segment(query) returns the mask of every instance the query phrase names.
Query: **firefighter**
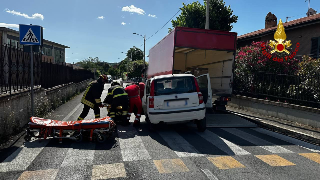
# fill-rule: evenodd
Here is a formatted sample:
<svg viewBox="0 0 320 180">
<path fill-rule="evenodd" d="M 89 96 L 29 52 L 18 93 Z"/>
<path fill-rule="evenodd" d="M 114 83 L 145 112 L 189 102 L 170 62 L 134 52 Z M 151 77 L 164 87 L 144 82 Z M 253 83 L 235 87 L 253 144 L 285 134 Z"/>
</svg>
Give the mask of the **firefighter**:
<svg viewBox="0 0 320 180">
<path fill-rule="evenodd" d="M 127 118 L 128 112 L 129 102 L 128 95 L 124 89 L 118 82 L 114 81 L 111 85 L 111 86 L 108 90 L 108 94 L 104 102 L 111 105 L 111 107 L 108 111 L 108 116 L 114 119 L 116 115 L 119 116 L 123 116 L 121 117 L 122 123 L 122 125 L 127 125 L 131 124 L 129 122 L 130 119 Z M 122 113 L 117 111 L 117 109 L 115 109 L 119 106 L 122 106 Z"/>
<path fill-rule="evenodd" d="M 125 88 L 125 91 L 128 93 L 130 106 L 129 107 L 129 108 L 128 116 L 129 120 L 132 113 L 135 108 L 137 109 L 137 112 L 134 114 L 136 115 L 135 120 L 133 124 L 135 126 L 139 125 L 140 123 L 140 119 L 142 111 L 142 105 L 140 97 L 140 92 L 139 83 L 133 83 L 133 84 Z"/>
<path fill-rule="evenodd" d="M 102 93 L 104 89 L 104 85 L 107 81 L 107 77 L 105 75 L 101 75 L 97 81 L 95 81 L 91 82 L 84 93 L 83 97 L 82 98 L 81 103 L 84 104 L 84 107 L 82 112 L 78 118 L 78 120 L 82 120 L 86 117 L 89 112 L 90 108 L 94 110 L 95 118 L 100 118 L 100 107 L 103 107 L 102 103 L 100 98 Z"/>
</svg>

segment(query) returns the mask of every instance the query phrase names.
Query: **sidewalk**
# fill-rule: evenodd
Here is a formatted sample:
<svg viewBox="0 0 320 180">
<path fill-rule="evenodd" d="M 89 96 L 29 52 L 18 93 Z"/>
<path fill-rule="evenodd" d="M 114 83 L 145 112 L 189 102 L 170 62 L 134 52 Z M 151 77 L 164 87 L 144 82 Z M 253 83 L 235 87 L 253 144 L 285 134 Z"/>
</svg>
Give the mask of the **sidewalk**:
<svg viewBox="0 0 320 180">
<path fill-rule="evenodd" d="M 284 134 L 288 136 L 291 136 L 297 139 L 301 139 L 310 143 L 320 145 L 320 129 L 318 128 L 311 127 L 303 124 L 300 124 L 290 121 L 269 116 L 266 116 L 255 113 L 249 111 L 245 111 L 240 109 L 228 106 L 227 105 L 227 110 L 228 112 L 246 119 L 256 124 L 261 127 L 265 128 L 272 131 Z"/>
<path fill-rule="evenodd" d="M 60 106 L 52 112 L 48 114 L 48 115 L 43 118 L 46 118 L 55 120 L 68 121 L 74 121 L 78 118 L 82 111 L 84 106 L 81 102 L 81 99 L 84 93 L 83 91 L 82 93 L 76 96 L 71 100 Z M 103 101 L 107 95 L 108 89 L 110 86 L 109 84 L 105 84 L 104 89 L 101 96 L 101 101 Z M 107 112 L 108 113 L 106 108 L 100 108 L 100 116 L 103 117 L 107 116 Z M 90 109 L 89 113 L 85 119 L 94 119 L 94 113 L 92 109 Z"/>
</svg>

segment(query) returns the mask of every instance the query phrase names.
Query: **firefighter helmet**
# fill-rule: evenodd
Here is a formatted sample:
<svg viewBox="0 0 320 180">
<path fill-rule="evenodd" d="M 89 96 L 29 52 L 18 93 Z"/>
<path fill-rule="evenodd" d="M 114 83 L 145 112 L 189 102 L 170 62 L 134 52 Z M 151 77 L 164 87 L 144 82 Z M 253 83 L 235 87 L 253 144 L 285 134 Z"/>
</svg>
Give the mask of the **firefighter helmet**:
<svg viewBox="0 0 320 180">
<path fill-rule="evenodd" d="M 121 85 L 116 81 L 113 81 L 111 84 L 111 86 Z"/>
</svg>

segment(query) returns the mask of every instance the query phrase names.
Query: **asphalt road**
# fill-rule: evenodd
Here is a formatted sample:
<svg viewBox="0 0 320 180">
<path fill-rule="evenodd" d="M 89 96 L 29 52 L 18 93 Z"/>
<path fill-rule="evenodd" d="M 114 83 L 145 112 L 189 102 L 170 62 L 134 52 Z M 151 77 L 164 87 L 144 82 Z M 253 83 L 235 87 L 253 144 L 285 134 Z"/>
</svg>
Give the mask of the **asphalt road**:
<svg viewBox="0 0 320 180">
<path fill-rule="evenodd" d="M 178 125 L 161 127 L 155 132 L 149 132 L 143 116 L 140 128 L 130 126 L 124 127 L 119 125 L 115 140 L 111 140 L 103 144 L 87 142 L 78 143 L 64 139 L 62 145 L 55 139 L 30 142 L 25 143 L 22 138 L 11 148 L 4 153 L 0 155 L 0 179 L 44 179 L 48 180 L 53 179 L 155 179 L 187 179 L 194 180 L 203 179 L 218 180 L 241 179 L 289 179 L 316 179 L 320 179 L 320 147 L 310 144 L 282 135 L 259 128 L 246 127 L 236 128 L 210 128 L 203 133 L 198 133 L 194 125 Z M 46 118 L 61 120 L 76 120 L 84 107 L 80 103 L 82 94 L 60 107 Z M 86 119 L 95 118 L 92 109 Z M 109 85 L 106 85 L 102 96 L 104 100 Z M 101 109 L 101 116 L 107 116 L 107 110 Z M 135 120 L 133 115 L 131 121 Z"/>
</svg>

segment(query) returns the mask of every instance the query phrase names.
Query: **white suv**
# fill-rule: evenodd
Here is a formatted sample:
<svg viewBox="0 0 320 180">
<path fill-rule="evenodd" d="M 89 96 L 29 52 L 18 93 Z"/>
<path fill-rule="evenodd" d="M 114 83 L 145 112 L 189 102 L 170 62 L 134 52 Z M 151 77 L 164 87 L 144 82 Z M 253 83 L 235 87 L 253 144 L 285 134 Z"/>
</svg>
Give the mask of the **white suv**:
<svg viewBox="0 0 320 180">
<path fill-rule="evenodd" d="M 165 75 L 157 76 L 147 80 L 145 88 L 144 95 L 142 101 L 142 106 L 146 116 L 146 121 L 152 126 L 161 122 L 167 123 L 189 121 L 194 121 L 197 125 L 198 130 L 202 132 L 206 130 L 206 121 L 205 114 L 206 110 L 202 94 L 200 91 L 198 83 L 196 79 L 193 75 L 189 74 L 173 74 L 169 75 Z"/>
</svg>

